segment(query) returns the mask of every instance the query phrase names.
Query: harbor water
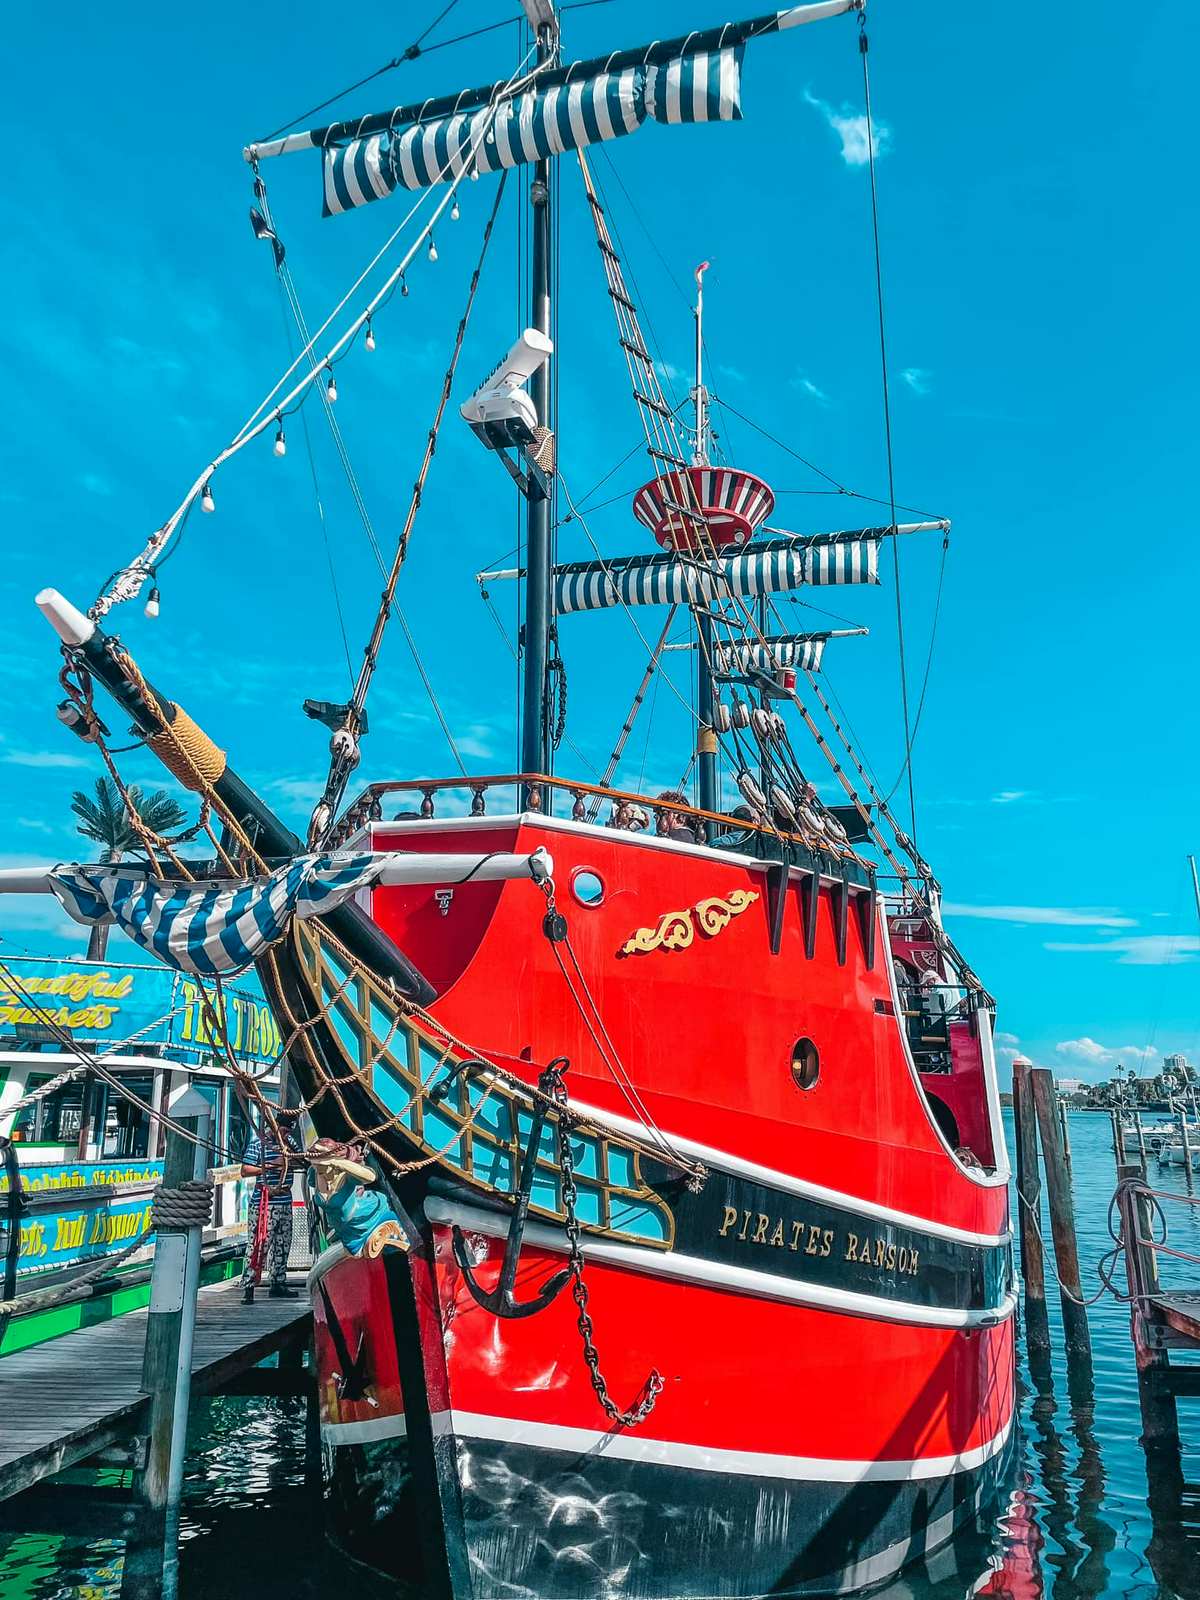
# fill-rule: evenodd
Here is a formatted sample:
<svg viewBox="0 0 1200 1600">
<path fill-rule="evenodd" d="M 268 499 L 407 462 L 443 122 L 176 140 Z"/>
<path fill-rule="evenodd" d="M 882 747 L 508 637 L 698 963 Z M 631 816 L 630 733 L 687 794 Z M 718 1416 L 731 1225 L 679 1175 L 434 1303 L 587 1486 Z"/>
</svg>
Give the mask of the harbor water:
<svg viewBox="0 0 1200 1600">
<path fill-rule="evenodd" d="M 1055 1281 L 1047 1272 L 1055 1355 L 1048 1371 L 1032 1373 L 1021 1346 L 1019 1447 L 1010 1494 L 986 1527 L 965 1531 L 953 1544 L 877 1593 L 900 1600 L 945 1600 L 974 1593 L 1079 1600 L 1108 1596 L 1129 1600 L 1200 1600 L 1200 1399 L 1179 1401 L 1182 1475 L 1166 1460 L 1148 1459 L 1140 1443 L 1141 1421 L 1127 1306 L 1106 1293 L 1089 1311 L 1094 1354 L 1094 1386 L 1071 1376 L 1064 1361 Z M 358 1600 L 389 1594 L 324 1540 L 319 1491 L 305 1479 L 304 1408 L 299 1401 L 217 1398 L 193 1406 L 179 1570 L 181 1600 L 335 1600 L 352 1583 Z M 118 1524 L 106 1538 L 94 1523 L 72 1532 L 69 1508 L 50 1532 L 42 1509 L 32 1527 L 0 1534 L 0 1600 L 107 1600 L 120 1594 L 122 1550 Z M 1109 1121 L 1099 1114 L 1077 1113 L 1070 1117 L 1075 1205 L 1086 1295 L 1100 1288 L 1094 1265 L 1113 1247 L 1108 1218 L 1115 1177 Z M 1171 1247 L 1200 1257 L 1200 1206 L 1165 1202 Z M 1163 1258 L 1163 1284 L 1200 1287 L 1200 1267 Z M 1184 1192 L 1186 1177 L 1180 1166 L 1161 1169 L 1151 1157 L 1148 1176 L 1156 1187 Z M 9 1528 L 18 1529 L 20 1501 L 6 1507 Z M 1117 1262 L 1113 1281 L 1124 1290 L 1123 1263 Z"/>
</svg>

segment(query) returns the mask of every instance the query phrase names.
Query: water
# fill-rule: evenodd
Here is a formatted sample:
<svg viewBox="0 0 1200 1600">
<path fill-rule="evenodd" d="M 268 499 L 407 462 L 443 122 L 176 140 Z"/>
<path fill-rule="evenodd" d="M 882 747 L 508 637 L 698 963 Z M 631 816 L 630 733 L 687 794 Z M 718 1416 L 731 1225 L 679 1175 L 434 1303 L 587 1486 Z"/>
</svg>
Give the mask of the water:
<svg viewBox="0 0 1200 1600">
<path fill-rule="evenodd" d="M 1200 1401 L 1181 1400 L 1182 1477 L 1163 1461 L 1150 1468 L 1139 1440 L 1141 1422 L 1127 1307 L 1106 1296 L 1089 1313 L 1095 1361 L 1095 1394 L 1072 1389 L 1061 1353 L 1036 1383 L 1022 1352 L 1020 1376 L 1020 1464 L 1011 1497 L 992 1526 L 965 1534 L 927 1565 L 875 1594 L 882 1600 L 957 1600 L 974 1593 L 1030 1600 L 1042 1594 L 1064 1600 L 1119 1596 L 1124 1600 L 1200 1600 Z M 327 1545 L 322 1535 L 320 1492 L 305 1477 L 303 1408 L 300 1402 L 221 1398 L 197 1403 L 192 1420 L 180 1559 L 180 1600 L 332 1600 L 352 1584 L 356 1600 L 385 1600 L 387 1588 L 374 1588 Z M 121 1539 L 96 1537 L 91 1534 L 0 1533 L 0 1600 L 114 1600 L 120 1591 Z M 1106 1214 L 1115 1179 L 1108 1118 L 1082 1112 L 1071 1117 L 1077 1226 L 1087 1295 L 1097 1286 L 1093 1264 L 1111 1245 Z M 1200 1256 L 1200 1207 L 1168 1205 L 1171 1245 Z M 1200 1266 L 1163 1263 L 1164 1284 L 1200 1283 Z M 1151 1182 L 1180 1191 L 1186 1182 L 1181 1168 L 1161 1169 L 1151 1160 Z M 1051 1319 L 1056 1352 L 1062 1352 L 1061 1321 L 1051 1277 Z"/>
</svg>

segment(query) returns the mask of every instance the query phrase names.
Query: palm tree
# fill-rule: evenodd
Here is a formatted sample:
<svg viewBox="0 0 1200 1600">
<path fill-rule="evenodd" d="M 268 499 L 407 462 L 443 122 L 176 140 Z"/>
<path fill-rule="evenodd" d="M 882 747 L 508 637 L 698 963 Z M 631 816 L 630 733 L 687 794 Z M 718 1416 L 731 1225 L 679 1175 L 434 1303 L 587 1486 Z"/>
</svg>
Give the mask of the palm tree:
<svg viewBox="0 0 1200 1600">
<path fill-rule="evenodd" d="M 73 794 L 70 810 L 78 817 L 77 832 L 102 846 L 101 861 L 106 864 L 115 863 L 128 853 L 140 848 L 142 841 L 132 825 L 124 803 L 114 783 L 107 776 L 96 779 L 94 800 L 79 790 Z M 139 786 L 131 785 L 127 789 L 129 803 L 146 826 L 155 833 L 161 834 L 182 825 L 186 815 L 176 801 L 163 790 L 157 790 L 143 799 Z M 105 959 L 109 930 L 109 924 L 96 924 L 91 931 L 86 958 L 100 961 Z"/>
</svg>

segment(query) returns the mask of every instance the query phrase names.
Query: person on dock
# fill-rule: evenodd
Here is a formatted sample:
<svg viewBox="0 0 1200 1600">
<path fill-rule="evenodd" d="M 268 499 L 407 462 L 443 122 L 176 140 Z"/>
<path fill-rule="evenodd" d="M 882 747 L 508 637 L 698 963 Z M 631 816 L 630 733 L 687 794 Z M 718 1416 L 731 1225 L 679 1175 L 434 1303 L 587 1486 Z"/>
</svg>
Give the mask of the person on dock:
<svg viewBox="0 0 1200 1600">
<path fill-rule="evenodd" d="M 251 1138 L 246 1147 L 241 1168 L 242 1176 L 257 1178 L 249 1208 L 246 1252 L 241 1280 L 244 1303 L 253 1303 L 255 1284 L 265 1266 L 270 1277 L 270 1298 L 296 1298 L 298 1293 L 287 1286 L 287 1266 L 293 1231 L 291 1180 L 300 1146 L 294 1131 L 300 1112 L 281 1108 L 273 1113 L 279 1136 L 265 1121 L 260 1135 Z"/>
</svg>

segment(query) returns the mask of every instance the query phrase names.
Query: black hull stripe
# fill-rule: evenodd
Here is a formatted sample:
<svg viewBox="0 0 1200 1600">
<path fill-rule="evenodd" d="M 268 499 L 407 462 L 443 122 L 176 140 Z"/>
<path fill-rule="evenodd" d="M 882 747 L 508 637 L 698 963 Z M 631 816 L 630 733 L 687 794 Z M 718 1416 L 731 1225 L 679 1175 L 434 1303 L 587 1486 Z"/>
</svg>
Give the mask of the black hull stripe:
<svg viewBox="0 0 1200 1600">
<path fill-rule="evenodd" d="M 747 1295 L 814 1307 L 835 1315 L 860 1316 L 933 1328 L 975 1328 L 995 1325 L 1012 1315 L 1017 1300 L 1010 1287 L 995 1303 L 980 1307 L 929 1304 L 901 1297 L 902 1291 L 883 1294 L 788 1276 L 687 1254 L 677 1249 L 664 1253 L 610 1240 L 589 1237 L 585 1242 L 585 1256 L 595 1261 Z M 427 1197 L 424 1210 L 430 1221 L 452 1225 L 493 1238 L 506 1237 L 508 1216 L 437 1196 Z M 528 1243 L 557 1252 L 567 1251 L 565 1231 L 544 1222 L 528 1222 L 524 1237 Z"/>
</svg>

